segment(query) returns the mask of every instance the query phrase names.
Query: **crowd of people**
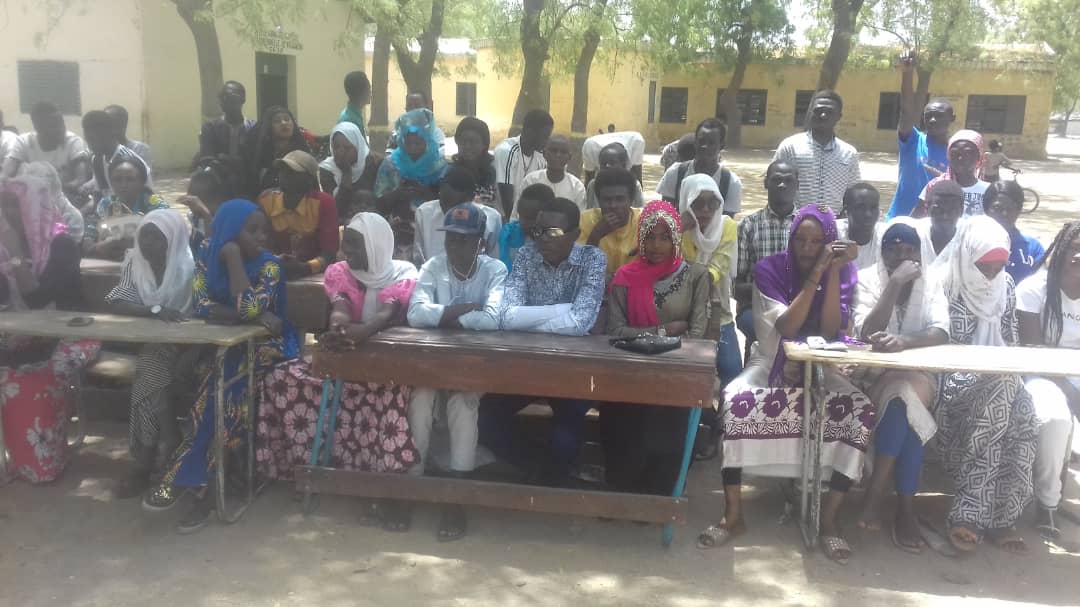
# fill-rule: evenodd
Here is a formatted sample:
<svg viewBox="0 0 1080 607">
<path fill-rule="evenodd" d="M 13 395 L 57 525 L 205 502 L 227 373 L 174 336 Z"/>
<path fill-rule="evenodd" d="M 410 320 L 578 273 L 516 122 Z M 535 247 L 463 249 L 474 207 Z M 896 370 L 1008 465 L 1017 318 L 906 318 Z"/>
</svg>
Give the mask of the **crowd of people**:
<svg viewBox="0 0 1080 607">
<path fill-rule="evenodd" d="M 762 178 L 736 175 L 722 160 L 727 126 L 713 117 L 664 150 L 665 172 L 648 204 L 641 184 L 642 135 L 610 129 L 585 141 L 582 179 L 567 170 L 572 144 L 543 109 L 526 113 L 520 134 L 493 146 L 488 125 L 476 116 L 462 119 L 453 134 L 458 152 L 449 159 L 427 97 L 411 94 L 386 149 L 373 150 L 364 116 L 371 85 L 361 71 L 345 77 L 346 104 L 323 146 L 285 107 L 269 108 L 257 123 L 244 117 L 244 85 L 228 81 L 220 93 L 222 117 L 203 126 L 187 194 L 170 204 L 153 192 L 151 148 L 126 136 L 127 112 L 115 106 L 83 116 L 84 140 L 67 130 L 57 108 L 42 102 L 31 113 L 35 130 L 5 144 L 0 195 L 0 302 L 5 310 L 82 309 L 79 262 L 84 256 L 123 260 L 121 279 L 105 300 L 115 313 L 174 322 L 187 318 L 262 325 L 268 332 L 253 354 L 237 349 L 225 359 L 226 378 L 248 364 L 257 369 L 255 469 L 265 479 L 286 480 L 311 459 L 322 387 L 288 314 L 286 281 L 321 274 L 330 305 L 319 348 L 351 348 L 390 327 L 633 337 L 651 335 L 715 339 L 719 407 L 705 412 L 696 460 L 723 454 L 724 515 L 697 538 L 700 548 L 717 547 L 748 531 L 741 496 L 742 475 L 794 478 L 802 463 L 802 373 L 786 357 L 781 342 L 816 336 L 886 353 L 943 344 L 1080 348 L 1080 222 L 1067 223 L 1047 249 L 1016 227 L 1024 193 L 1013 182 L 996 180 L 984 158 L 1009 167 L 1000 149 L 986 153 L 981 133 L 951 130 L 955 115 L 947 99 L 917 105 L 910 58 L 902 60 L 898 188 L 883 222 L 879 190 L 860 178 L 859 154 L 836 134 L 844 102 L 834 91 L 817 91 L 809 104 L 805 130 L 782 141 Z M 845 564 L 853 554 L 841 531 L 840 506 L 875 454 L 858 527 L 889 530 L 896 547 L 916 554 L 926 548 L 915 503 L 926 445 L 934 440 L 955 488 L 945 533 L 956 550 L 972 551 L 985 539 L 1013 553 L 1026 549 L 1016 526 L 1034 496 L 1040 530 L 1053 537 L 1074 412 L 1080 411 L 1080 380 L 997 374 L 826 369 L 823 465 L 831 475 L 821 518 L 821 547 L 830 559 Z M 544 450 L 531 449 L 516 416 L 534 397 L 445 391 L 419 377 L 411 384 L 345 383 L 334 437 L 331 466 L 385 473 L 475 475 L 481 444 L 531 482 L 560 487 L 573 485 L 589 410 L 599 409 L 605 485 L 615 491 L 668 495 L 679 477 L 688 414 L 684 409 L 547 398 L 553 414 Z M 130 410 L 131 474 L 114 488 L 119 498 L 141 498 L 145 510 L 169 510 L 188 492 L 195 497 L 179 531 L 200 530 L 214 513 L 207 477 L 219 464 L 210 456 L 215 410 L 223 407 L 232 448 L 243 440 L 245 382 L 232 383 L 219 397 L 204 348 L 154 344 L 140 351 Z M 65 456 L 62 386 L 98 352 L 96 342 L 46 342 L 3 337 L 0 347 L 5 436 L 14 474 L 35 482 L 57 478 Z M 410 529 L 411 504 L 384 499 L 363 512 L 392 532 Z M 467 533 L 466 510 L 446 504 L 436 534 L 443 542 Z M 435 420 L 449 429 L 449 460 L 439 467 L 431 456 Z M 762 187 L 767 206 L 740 218 L 743 190 Z M 886 523 L 880 514 L 894 489 L 895 517 Z"/>
</svg>

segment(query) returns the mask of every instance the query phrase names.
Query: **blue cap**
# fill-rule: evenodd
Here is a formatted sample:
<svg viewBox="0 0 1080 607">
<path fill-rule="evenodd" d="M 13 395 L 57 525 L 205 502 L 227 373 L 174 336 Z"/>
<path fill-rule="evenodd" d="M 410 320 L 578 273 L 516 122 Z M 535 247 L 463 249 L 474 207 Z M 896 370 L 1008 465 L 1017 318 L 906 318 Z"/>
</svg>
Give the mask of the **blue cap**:
<svg viewBox="0 0 1080 607">
<path fill-rule="evenodd" d="M 436 230 L 471 235 L 483 235 L 486 231 L 486 215 L 480 207 L 472 203 L 464 203 L 451 208 L 446 214 L 443 227 Z"/>
</svg>

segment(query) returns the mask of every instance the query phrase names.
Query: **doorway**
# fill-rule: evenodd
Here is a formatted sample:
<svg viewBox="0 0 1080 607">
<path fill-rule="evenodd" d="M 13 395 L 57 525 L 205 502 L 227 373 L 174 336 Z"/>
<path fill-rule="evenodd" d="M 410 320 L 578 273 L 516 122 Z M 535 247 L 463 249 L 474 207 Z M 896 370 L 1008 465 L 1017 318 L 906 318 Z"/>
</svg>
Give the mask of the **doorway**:
<svg viewBox="0 0 1080 607">
<path fill-rule="evenodd" d="M 256 52 L 256 90 L 260 120 L 267 109 L 274 106 L 289 107 L 289 63 L 287 55 Z"/>
</svg>

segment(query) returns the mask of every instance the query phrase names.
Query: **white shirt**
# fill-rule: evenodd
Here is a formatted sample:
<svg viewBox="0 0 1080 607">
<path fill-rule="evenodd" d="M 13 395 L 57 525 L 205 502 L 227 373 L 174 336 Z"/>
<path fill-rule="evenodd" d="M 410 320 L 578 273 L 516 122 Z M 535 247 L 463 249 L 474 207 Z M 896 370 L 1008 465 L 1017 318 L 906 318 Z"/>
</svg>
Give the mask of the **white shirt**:
<svg viewBox="0 0 1080 607">
<path fill-rule="evenodd" d="M 860 271 L 877 263 L 880 259 L 880 252 L 881 240 L 884 234 L 884 223 L 879 221 L 875 224 L 872 237 L 869 243 L 865 245 L 859 245 L 858 255 L 855 260 L 857 267 Z M 840 240 L 854 240 L 848 236 L 848 218 L 837 219 L 837 228 Z"/>
<path fill-rule="evenodd" d="M 446 232 L 439 229 L 443 227 L 445 216 L 439 200 L 433 200 L 425 203 L 416 209 L 415 216 L 416 225 L 413 252 L 413 262 L 421 266 L 428 260 L 445 253 L 445 238 Z M 484 211 L 487 220 L 484 239 L 486 246 L 484 253 L 497 259 L 499 257 L 498 240 L 502 227 L 502 219 L 499 213 L 493 208 L 481 205 L 476 205 Z"/>
<path fill-rule="evenodd" d="M 627 152 L 630 162 L 629 168 L 643 164 L 645 145 L 645 140 L 640 133 L 633 131 L 598 134 L 588 138 L 582 145 L 582 162 L 583 170 L 587 172 L 594 172 L 598 170 L 598 157 L 601 149 L 612 143 L 620 143 Z"/>
<path fill-rule="evenodd" d="M 498 144 L 493 152 L 497 183 L 510 185 L 514 187 L 514 203 L 521 189 L 520 185 L 525 176 L 534 171 L 546 169 L 547 165 L 546 160 L 539 150 L 533 152 L 532 156 L 525 156 L 522 152 L 520 144 L 520 137 L 511 137 Z"/>
<path fill-rule="evenodd" d="M 1017 310 L 1038 315 L 1042 315 L 1047 296 L 1047 285 L 1048 275 L 1045 268 L 1021 281 L 1016 288 Z M 1061 295 L 1062 323 L 1062 331 L 1059 347 L 1075 349 L 1080 349 L 1080 299 L 1069 299 L 1063 291 Z"/>
<path fill-rule="evenodd" d="M 983 198 L 990 185 L 988 181 L 978 180 L 971 186 L 962 187 L 964 194 L 964 216 L 984 215 Z M 928 185 L 924 187 L 919 196 L 920 200 L 927 201 L 927 193 Z"/>
<path fill-rule="evenodd" d="M 679 193 L 676 189 L 679 185 L 679 171 L 682 166 L 687 166 L 683 179 L 693 174 L 693 160 L 682 163 L 674 163 L 666 170 L 657 186 L 657 191 L 658 196 L 667 200 L 674 201 L 674 206 L 679 207 Z M 727 192 L 720 191 L 724 201 L 723 213 L 733 214 L 741 211 L 741 200 L 742 186 L 741 181 L 737 175 L 729 169 L 730 179 Z M 722 162 L 713 177 L 719 188 L 724 167 Z"/>
<path fill-rule="evenodd" d="M 68 130 L 65 135 L 64 141 L 53 150 L 45 151 L 39 147 L 37 132 L 26 133 L 17 137 L 9 151 L 8 158 L 16 163 L 11 171 L 5 166 L 5 174 L 14 174 L 19 164 L 33 162 L 46 162 L 52 165 L 61 176 L 61 180 L 66 178 L 65 172 L 72 163 L 80 158 L 89 158 L 89 152 L 84 140 Z"/>
<path fill-rule="evenodd" d="M 500 313 L 507 270 L 504 264 L 499 260 L 483 255 L 477 256 L 477 266 L 472 276 L 465 280 L 458 279 L 451 270 L 445 253 L 427 260 L 422 267 L 408 307 L 407 318 L 410 326 L 422 328 L 438 328 L 446 306 L 469 303 L 484 303 L 484 310 L 470 312 L 459 317 L 460 324 L 465 329 L 481 331 L 494 331 L 499 329 Z"/>
<path fill-rule="evenodd" d="M 842 209 L 843 196 L 847 188 L 861 179 L 858 152 L 853 146 L 837 137 L 823 145 L 814 140 L 812 134 L 808 131 L 787 137 L 777 149 L 773 160 L 784 160 L 794 165 L 798 169 L 799 187 L 795 206 L 800 207 L 810 204 L 824 204 L 837 213 Z"/>
<path fill-rule="evenodd" d="M 584 184 L 575 176 L 569 173 L 564 173 L 564 178 L 558 182 L 552 182 L 547 175 L 547 169 L 532 172 L 524 177 L 520 183 L 520 189 L 515 188 L 515 202 L 511 216 L 512 221 L 518 219 L 517 201 L 520 197 L 520 193 L 530 186 L 538 183 L 546 185 L 552 189 L 556 198 L 564 198 L 572 201 L 582 210 L 586 210 L 586 190 Z"/>
<path fill-rule="evenodd" d="M 19 135 L 7 130 L 0 130 L 0 165 L 3 161 L 9 155 Z"/>
</svg>

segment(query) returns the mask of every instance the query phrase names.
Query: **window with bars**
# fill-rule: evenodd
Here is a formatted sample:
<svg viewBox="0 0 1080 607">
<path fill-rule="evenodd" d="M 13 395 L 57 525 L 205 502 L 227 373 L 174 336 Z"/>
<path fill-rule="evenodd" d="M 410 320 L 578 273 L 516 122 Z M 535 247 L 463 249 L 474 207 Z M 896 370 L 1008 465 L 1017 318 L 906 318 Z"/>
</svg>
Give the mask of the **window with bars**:
<svg viewBox="0 0 1080 607">
<path fill-rule="evenodd" d="M 899 122 L 901 110 L 900 99 L 900 93 L 888 92 L 882 92 L 879 96 L 879 103 L 877 125 L 878 130 L 892 130 L 897 128 Z"/>
<path fill-rule="evenodd" d="M 1026 96 L 1008 95 L 969 95 L 968 102 L 965 127 L 984 133 L 1022 134 L 1025 115 L 1026 101 Z"/>
<path fill-rule="evenodd" d="M 456 85 L 456 116 L 476 116 L 477 94 L 477 83 L 459 82 Z"/>
<path fill-rule="evenodd" d="M 762 126 L 766 121 L 768 91 L 763 89 L 741 89 L 736 96 L 736 103 L 740 111 L 741 125 Z M 716 97 L 716 117 L 727 119 L 725 109 L 722 103 L 723 92 L 727 89 L 718 89 Z"/>
<path fill-rule="evenodd" d="M 21 60 L 17 62 L 20 109 L 21 113 L 30 113 L 33 106 L 42 101 L 51 102 L 59 108 L 63 115 L 81 115 L 81 94 L 79 74 L 79 64 L 75 62 L 34 60 Z"/>
<path fill-rule="evenodd" d="M 810 105 L 811 100 L 815 92 L 814 90 L 797 90 L 796 93 L 794 109 L 793 126 L 797 128 L 804 128 L 806 123 L 806 115 Z"/>
<path fill-rule="evenodd" d="M 688 95 L 688 88 L 682 87 L 662 87 L 660 97 L 660 110 L 659 121 L 662 123 L 686 123 L 687 119 Z"/>
</svg>

